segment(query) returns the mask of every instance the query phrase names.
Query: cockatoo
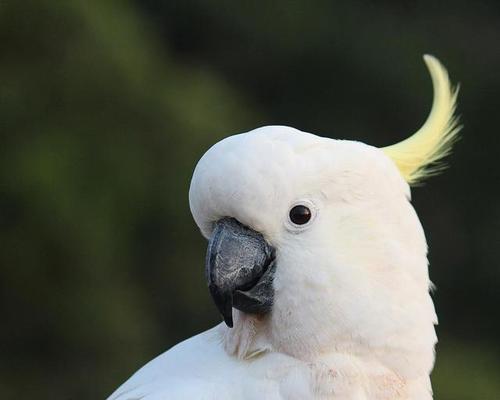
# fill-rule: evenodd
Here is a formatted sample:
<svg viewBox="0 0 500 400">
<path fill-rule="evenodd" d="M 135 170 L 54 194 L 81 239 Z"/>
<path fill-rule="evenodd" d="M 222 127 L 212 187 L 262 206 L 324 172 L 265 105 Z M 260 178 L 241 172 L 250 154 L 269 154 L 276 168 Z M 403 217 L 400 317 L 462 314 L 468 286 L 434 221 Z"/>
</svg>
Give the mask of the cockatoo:
<svg viewBox="0 0 500 400">
<path fill-rule="evenodd" d="M 455 110 L 457 90 L 451 87 L 446 70 L 435 57 L 425 55 L 424 59 L 432 78 L 434 93 L 432 109 L 424 125 L 411 137 L 391 146 L 378 148 L 360 142 L 325 138 L 284 126 L 268 126 L 225 138 L 207 151 L 196 165 L 189 192 L 190 207 L 195 221 L 208 243 L 205 270 L 209 290 L 224 322 L 175 346 L 143 367 L 110 396 L 109 400 L 253 399 L 422 400 L 432 399 L 430 376 L 434 361 L 436 313 L 429 292 L 432 285 L 428 276 L 427 244 L 421 224 L 410 202 L 410 186 L 437 172 L 440 160 L 448 154 L 459 130 Z"/>
</svg>

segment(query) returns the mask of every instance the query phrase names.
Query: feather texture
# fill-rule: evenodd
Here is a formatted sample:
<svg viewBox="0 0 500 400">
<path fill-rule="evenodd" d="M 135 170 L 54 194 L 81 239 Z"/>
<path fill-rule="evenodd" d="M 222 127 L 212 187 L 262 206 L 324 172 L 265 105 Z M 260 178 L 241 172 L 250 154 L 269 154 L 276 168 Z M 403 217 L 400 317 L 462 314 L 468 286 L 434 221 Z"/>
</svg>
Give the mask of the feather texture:
<svg viewBox="0 0 500 400">
<path fill-rule="evenodd" d="M 380 149 L 359 142 L 323 138 L 285 126 L 267 126 L 227 138 L 211 147 L 197 164 L 189 191 L 190 208 L 196 223 L 205 237 L 211 237 L 215 221 L 228 216 L 258 232 L 276 249 L 276 269 L 273 282 L 274 296 L 271 313 L 257 316 L 234 310 L 234 327 L 219 326 L 181 343 L 144 366 L 116 391 L 108 400 L 255 399 L 283 400 L 324 399 L 347 400 L 432 400 L 432 391 L 429 376 L 434 363 L 435 329 L 437 319 L 429 292 L 427 246 L 423 229 L 409 200 L 409 183 L 416 183 L 440 169 L 436 163 L 448 154 L 459 130 L 454 114 L 457 91 L 451 88 L 446 70 L 434 57 L 424 56 L 434 84 L 434 103 L 427 121 L 417 133 L 398 144 Z M 289 222 L 289 210 L 298 203 L 307 205 L 313 215 L 308 223 L 299 227 Z"/>
<path fill-rule="evenodd" d="M 453 88 L 450 83 L 447 71 L 441 63 L 434 57 L 430 55 L 423 55 L 432 79 L 434 94 L 432 109 L 424 125 L 412 136 L 398 143 L 382 148 L 385 154 L 393 160 L 407 182 L 412 185 L 418 184 L 428 177 L 440 172 L 444 166 L 441 160 L 451 152 L 452 146 L 457 139 L 461 127 L 458 123 L 458 118 L 454 115 L 456 107 L 456 101 L 459 87 Z"/>
</svg>

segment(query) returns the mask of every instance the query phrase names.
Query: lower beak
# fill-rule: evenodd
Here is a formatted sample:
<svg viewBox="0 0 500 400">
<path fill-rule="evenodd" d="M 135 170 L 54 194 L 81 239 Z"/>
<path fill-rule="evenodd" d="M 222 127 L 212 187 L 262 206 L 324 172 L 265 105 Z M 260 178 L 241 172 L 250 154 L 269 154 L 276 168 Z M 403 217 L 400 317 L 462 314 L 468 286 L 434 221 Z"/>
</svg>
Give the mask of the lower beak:
<svg viewBox="0 0 500 400">
<path fill-rule="evenodd" d="M 233 218 L 223 218 L 216 223 L 209 242 L 206 259 L 206 274 L 209 290 L 219 311 L 222 315 L 227 326 L 233 328 L 232 307 L 251 314 L 264 314 L 270 311 L 273 303 L 274 292 L 273 285 L 273 279 L 276 266 L 274 248 L 267 243 L 261 234 L 243 225 Z"/>
</svg>

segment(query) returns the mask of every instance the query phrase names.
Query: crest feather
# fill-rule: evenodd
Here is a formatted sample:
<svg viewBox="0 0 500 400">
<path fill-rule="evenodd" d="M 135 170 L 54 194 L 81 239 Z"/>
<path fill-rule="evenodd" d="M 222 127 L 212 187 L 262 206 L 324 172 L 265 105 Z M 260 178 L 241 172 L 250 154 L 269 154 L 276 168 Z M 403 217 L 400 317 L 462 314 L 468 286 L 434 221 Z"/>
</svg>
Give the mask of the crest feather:
<svg viewBox="0 0 500 400">
<path fill-rule="evenodd" d="M 437 174 L 445 167 L 440 161 L 450 153 L 452 146 L 457 139 L 461 127 L 458 123 L 458 118 L 454 115 L 458 91 L 458 87 L 453 88 L 450 83 L 446 69 L 436 58 L 430 55 L 424 55 L 424 60 L 432 78 L 434 97 L 431 111 L 425 123 L 418 131 L 408 138 L 398 143 L 382 148 L 383 152 L 394 161 L 405 179 L 411 185 L 418 184 L 428 177 Z"/>
</svg>

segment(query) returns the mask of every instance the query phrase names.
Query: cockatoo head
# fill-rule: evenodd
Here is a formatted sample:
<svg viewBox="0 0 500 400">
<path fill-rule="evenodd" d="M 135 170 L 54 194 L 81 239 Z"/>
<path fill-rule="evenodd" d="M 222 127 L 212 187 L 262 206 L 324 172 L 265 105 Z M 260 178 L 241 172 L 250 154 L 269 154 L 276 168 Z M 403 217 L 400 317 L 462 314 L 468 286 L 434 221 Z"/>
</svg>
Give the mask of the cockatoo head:
<svg viewBox="0 0 500 400">
<path fill-rule="evenodd" d="M 210 148 L 200 160 L 194 172 L 189 195 L 192 214 L 202 233 L 209 241 L 206 263 L 206 274 L 211 294 L 227 325 L 233 327 L 233 312 L 251 315 L 260 321 L 273 348 L 300 357 L 320 352 L 327 348 L 358 345 L 373 348 L 405 348 L 410 345 L 416 351 L 435 345 L 434 308 L 428 293 L 430 283 L 427 270 L 426 243 L 422 228 L 410 202 L 409 183 L 414 183 L 432 172 L 428 167 L 446 154 L 457 130 L 453 114 L 456 94 L 450 88 L 446 72 L 436 59 L 425 56 L 436 89 L 433 109 L 425 125 L 412 137 L 398 144 L 381 149 L 359 142 L 325 138 L 283 126 L 269 126 L 226 138 Z"/>
</svg>

